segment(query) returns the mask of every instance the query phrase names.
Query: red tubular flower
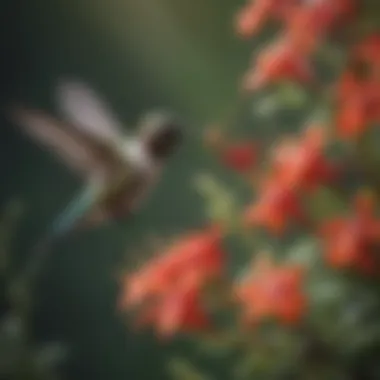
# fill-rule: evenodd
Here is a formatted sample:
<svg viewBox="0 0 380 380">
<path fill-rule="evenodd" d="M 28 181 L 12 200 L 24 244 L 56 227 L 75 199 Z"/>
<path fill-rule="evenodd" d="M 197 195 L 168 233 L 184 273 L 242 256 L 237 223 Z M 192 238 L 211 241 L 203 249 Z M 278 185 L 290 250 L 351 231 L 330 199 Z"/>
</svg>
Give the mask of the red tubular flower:
<svg viewBox="0 0 380 380">
<path fill-rule="evenodd" d="M 350 71 L 344 71 L 337 83 L 336 88 L 336 101 L 339 107 L 341 105 L 354 94 L 357 93 L 362 92 L 363 85 L 363 81 L 360 81 L 354 73 Z"/>
<path fill-rule="evenodd" d="M 359 195 L 355 201 L 355 211 L 352 216 L 345 218 L 336 218 L 325 223 L 322 229 L 322 236 L 325 248 L 325 256 L 327 261 L 332 267 L 341 268 L 351 268 L 368 273 L 378 273 L 379 268 L 376 262 L 376 257 L 373 253 L 373 247 L 377 246 L 380 242 L 380 221 L 375 218 L 372 212 L 373 204 L 373 200 L 369 197 L 365 195 Z"/>
<path fill-rule="evenodd" d="M 258 57 L 253 67 L 246 75 L 244 79 L 244 88 L 249 91 L 253 91 L 271 83 L 276 83 L 285 80 L 289 80 L 304 83 L 309 82 L 313 80 L 313 71 L 309 61 L 290 40 L 283 39 L 263 50 Z"/>
<path fill-rule="evenodd" d="M 299 139 L 288 139 L 279 143 L 275 150 L 273 160 L 273 167 L 276 178 L 286 186 L 297 189 L 308 190 L 314 190 L 318 185 L 323 184 L 331 180 L 336 173 L 336 169 L 334 165 L 326 159 L 323 152 L 326 142 L 326 133 L 322 126 L 314 125 L 309 127 Z"/>
<path fill-rule="evenodd" d="M 266 22 L 272 19 L 277 20 L 284 20 L 288 14 L 299 1 L 299 0 L 252 0 L 237 14 L 236 27 L 238 34 L 244 37 L 250 37 L 259 32 Z"/>
<path fill-rule="evenodd" d="M 203 331 L 211 327 L 211 323 L 205 311 L 200 298 L 200 293 L 196 286 L 190 286 L 187 288 L 183 287 L 176 289 L 169 293 L 163 296 L 159 303 L 147 305 L 148 307 L 142 309 L 138 323 L 139 326 L 152 325 L 160 337 L 167 338 L 179 331 L 184 332 Z"/>
<path fill-rule="evenodd" d="M 374 34 L 368 37 L 354 48 L 353 53 L 354 59 L 362 61 L 371 65 L 375 65 L 380 66 L 380 35 Z"/>
<path fill-rule="evenodd" d="M 338 24 L 349 17 L 353 12 L 353 2 L 350 0 L 337 0 L 333 1 L 327 0 L 320 0 L 318 1 L 308 2 L 298 7 L 294 8 L 287 19 L 286 30 L 288 36 L 296 45 L 300 49 L 305 52 L 312 52 L 332 29 Z"/>
<path fill-rule="evenodd" d="M 371 35 L 353 49 L 351 56 L 352 67 L 343 74 L 337 85 L 337 102 L 336 125 L 338 135 L 343 138 L 348 139 L 354 139 L 360 137 L 372 124 L 380 121 L 380 55 L 379 51 L 380 47 L 380 35 Z M 360 73 L 355 72 L 357 67 L 365 71 Z"/>
<path fill-rule="evenodd" d="M 153 259 L 134 274 L 125 278 L 124 286 L 119 303 L 121 309 L 143 306 L 142 317 L 143 321 L 151 323 L 152 319 L 167 332 L 168 328 L 161 318 L 167 322 L 167 313 L 172 313 L 175 306 L 181 309 L 189 307 L 195 312 L 195 296 L 209 280 L 220 276 L 224 266 L 221 244 L 221 234 L 219 228 L 213 228 L 207 231 L 191 234 L 179 240 L 168 249 L 166 253 Z M 177 324 L 186 323 L 183 319 L 181 323 L 177 320 Z M 183 300 L 179 301 L 180 296 L 183 296 Z M 183 314 L 177 309 L 176 313 Z"/>
<path fill-rule="evenodd" d="M 225 165 L 230 168 L 238 172 L 244 173 L 249 171 L 255 166 L 257 158 L 257 153 L 255 145 L 251 142 L 240 142 L 234 143 L 225 147 L 222 152 L 222 160 Z"/>
<path fill-rule="evenodd" d="M 286 226 L 289 221 L 296 221 L 302 223 L 306 223 L 306 219 L 301 206 L 296 192 L 292 189 L 271 178 L 270 178 L 262 183 L 258 198 L 246 211 L 245 216 L 245 221 L 249 226 L 258 225 L 265 227 L 270 231 L 276 234 L 281 234 L 285 231 Z"/>
<path fill-rule="evenodd" d="M 306 297 L 303 290 L 304 269 L 299 266 L 275 266 L 272 262 L 259 260 L 256 264 L 252 273 L 236 287 L 237 296 L 243 306 L 243 316 L 244 321 L 253 324 L 257 323 L 266 318 L 276 318 L 281 322 L 287 324 L 292 324 L 296 323 L 300 320 L 304 313 L 306 305 Z"/>
<path fill-rule="evenodd" d="M 380 121 L 380 84 L 366 81 L 357 81 L 355 85 L 353 80 L 345 76 L 342 80 L 338 89 L 338 106 L 336 118 L 336 126 L 338 135 L 343 138 L 348 139 L 354 139 L 358 137 L 367 130 L 371 123 Z M 342 90 L 351 88 L 352 91 L 344 93 L 343 95 Z"/>
</svg>

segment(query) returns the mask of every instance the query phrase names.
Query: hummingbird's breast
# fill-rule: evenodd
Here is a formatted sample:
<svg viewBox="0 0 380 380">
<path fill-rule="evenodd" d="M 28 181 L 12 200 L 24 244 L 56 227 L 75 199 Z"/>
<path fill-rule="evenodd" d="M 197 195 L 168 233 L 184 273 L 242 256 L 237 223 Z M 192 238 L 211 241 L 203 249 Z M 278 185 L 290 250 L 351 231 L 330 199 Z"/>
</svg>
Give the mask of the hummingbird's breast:
<svg viewBox="0 0 380 380">
<path fill-rule="evenodd" d="M 122 208 L 127 208 L 131 209 L 135 208 L 144 197 L 150 187 L 154 184 L 159 173 L 159 167 L 149 156 L 139 141 L 128 141 L 123 147 L 121 154 L 122 154 L 120 165 L 111 176 L 107 192 L 103 198 L 102 202 L 105 208 L 114 210 Z"/>
<path fill-rule="evenodd" d="M 123 147 L 123 155 L 126 161 L 136 170 L 148 176 L 153 175 L 158 169 L 158 164 L 144 147 L 144 145 L 137 139 L 126 142 Z"/>
</svg>

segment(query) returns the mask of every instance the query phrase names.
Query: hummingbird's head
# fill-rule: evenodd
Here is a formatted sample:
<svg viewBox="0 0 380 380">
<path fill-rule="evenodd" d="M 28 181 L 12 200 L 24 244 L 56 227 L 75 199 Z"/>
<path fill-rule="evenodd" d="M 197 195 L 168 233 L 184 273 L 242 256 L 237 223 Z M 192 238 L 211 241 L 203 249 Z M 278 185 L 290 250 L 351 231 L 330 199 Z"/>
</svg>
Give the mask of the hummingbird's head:
<svg viewBox="0 0 380 380">
<path fill-rule="evenodd" d="M 164 159 L 171 155 L 180 144 L 183 138 L 183 128 L 180 122 L 172 115 L 161 112 L 156 112 L 148 114 L 144 117 L 141 123 L 141 129 L 140 136 L 146 148 L 153 157 L 159 159 Z"/>
</svg>

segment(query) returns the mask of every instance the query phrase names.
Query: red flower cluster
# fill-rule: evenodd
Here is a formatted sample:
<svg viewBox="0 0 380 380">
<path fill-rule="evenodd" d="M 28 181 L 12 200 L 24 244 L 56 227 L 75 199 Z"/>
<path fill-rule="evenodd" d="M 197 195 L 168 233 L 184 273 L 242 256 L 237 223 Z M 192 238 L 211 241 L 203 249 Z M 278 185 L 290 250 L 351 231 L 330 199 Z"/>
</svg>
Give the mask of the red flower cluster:
<svg viewBox="0 0 380 380">
<path fill-rule="evenodd" d="M 259 56 L 254 58 L 252 66 L 244 78 L 244 87 L 249 90 L 256 90 L 265 85 L 286 80 L 290 80 L 305 84 L 313 80 L 314 76 L 310 58 L 320 44 L 332 30 L 348 20 L 355 13 L 353 0 L 329 0 L 307 1 L 283 0 L 279 1 L 269 0 L 252 1 L 240 12 L 237 23 L 238 33 L 248 37 L 258 32 L 269 19 L 275 19 L 280 21 L 284 28 L 282 31 L 283 37 L 272 45 L 260 52 Z"/>
<path fill-rule="evenodd" d="M 200 296 L 200 292 L 206 284 L 214 278 L 222 275 L 224 267 L 224 257 L 221 245 L 221 234 L 218 229 L 213 228 L 206 231 L 192 234 L 184 237 L 169 247 L 165 253 L 147 263 L 138 271 L 130 276 L 126 276 L 119 305 L 121 309 L 138 308 L 140 325 L 150 324 L 156 326 L 157 331 L 163 336 L 171 335 L 179 329 L 184 330 L 190 330 L 204 328 L 209 325 L 207 314 L 203 307 Z"/>
<path fill-rule="evenodd" d="M 355 200 L 355 213 L 347 217 L 338 217 L 332 220 L 326 222 L 322 228 L 322 236 L 325 249 L 326 259 L 331 266 L 341 268 L 339 267 L 353 268 L 368 274 L 379 274 L 379 269 L 378 260 L 376 252 L 380 247 L 380 220 L 373 215 L 374 201 L 372 197 L 365 194 L 359 194 Z"/>
<path fill-rule="evenodd" d="M 211 148 L 219 157 L 221 162 L 227 167 L 235 171 L 243 174 L 248 173 L 255 169 L 256 163 L 257 163 L 258 153 L 257 145 L 252 141 L 241 140 L 235 141 L 231 141 L 216 127 L 208 127 L 204 139 L 208 148 Z"/>
<path fill-rule="evenodd" d="M 337 113 L 336 122 L 338 135 L 343 138 L 350 139 L 354 139 L 361 136 L 372 123 L 380 122 L 380 35 L 372 35 L 352 49 L 350 66 L 342 75 L 339 81 L 337 89 Z"/>
<path fill-rule="evenodd" d="M 262 226 L 274 233 L 281 234 L 284 232 L 286 226 L 292 221 L 297 222 L 301 222 L 305 221 L 304 213 L 300 202 L 294 189 L 284 185 L 272 177 L 261 182 L 257 198 L 247 209 L 245 213 L 245 221 L 248 226 Z"/>
<path fill-rule="evenodd" d="M 247 90 L 256 90 L 268 84 L 280 82 L 286 80 L 292 80 L 304 84 L 312 81 L 314 77 L 314 73 L 311 65 L 308 59 L 305 55 L 301 54 L 297 46 L 293 44 L 290 40 L 283 38 L 262 50 L 258 57 L 254 57 L 252 66 L 243 79 L 244 87 Z"/>
<path fill-rule="evenodd" d="M 255 324 L 266 318 L 277 318 L 282 322 L 288 324 L 296 323 L 303 316 L 306 305 L 306 297 L 303 290 L 303 284 L 304 270 L 302 267 L 291 265 L 280 266 L 273 263 L 266 256 L 262 259 L 255 261 L 254 266 L 250 272 L 236 288 L 236 294 L 243 307 L 243 318 L 246 323 L 251 324 Z"/>
<path fill-rule="evenodd" d="M 325 157 L 324 152 L 326 141 L 325 133 L 322 126 L 311 126 L 298 138 L 290 138 L 280 141 L 274 148 L 271 163 L 272 164 L 270 173 L 260 184 L 257 198 L 247 210 L 245 217 L 247 224 L 253 226 L 260 225 L 277 234 L 282 233 L 291 220 L 304 225 L 308 225 L 308 220 L 302 208 L 302 196 L 311 192 L 320 186 L 335 180 L 338 172 L 337 167 Z"/>
<path fill-rule="evenodd" d="M 237 25 L 236 26 L 239 34 L 245 37 L 250 37 L 259 32 L 268 20 L 284 21 L 289 13 L 299 2 L 299 0 L 257 0 L 259 1 L 252 0 L 239 12 L 236 21 Z"/>
<path fill-rule="evenodd" d="M 376 252 L 380 246 L 380 220 L 375 216 L 375 199 L 362 194 L 356 195 L 354 212 L 317 223 L 307 211 L 306 203 L 312 203 L 317 191 L 326 186 L 333 191 L 347 159 L 333 161 L 326 152 L 333 142 L 325 125 L 309 125 L 300 134 L 280 139 L 274 146 L 263 166 L 259 161 L 257 144 L 251 141 L 229 139 L 217 128 L 207 130 L 206 141 L 224 166 L 246 175 L 256 194 L 253 200 L 243 212 L 242 218 L 249 229 L 262 227 L 275 234 L 284 234 L 288 226 L 293 223 L 310 230 L 320 241 L 326 263 L 335 268 L 349 268 L 368 274 L 379 274 Z M 221 247 L 222 231 L 216 228 L 183 237 L 163 255 L 154 259 L 133 275 L 126 278 L 121 304 L 123 309 L 138 307 L 141 323 L 153 325 L 161 334 L 169 335 L 179 330 L 203 329 L 211 324 L 203 303 L 202 292 L 208 281 L 225 276 L 224 255 Z M 288 80 L 306 83 L 316 78 L 310 59 L 327 36 L 337 28 L 344 26 L 355 15 L 354 0 L 256 0 L 251 2 L 238 14 L 237 27 L 239 35 L 248 37 L 258 32 L 271 19 L 284 26 L 284 36 L 259 54 L 245 78 L 246 89 L 255 90 L 270 83 Z M 304 316 L 308 302 L 304 284 L 306 268 L 291 264 L 275 264 L 272 259 L 256 257 L 244 280 L 232 285 L 229 289 L 242 309 L 243 322 L 256 325 L 265 318 L 274 318 L 285 324 L 296 323 Z M 349 65 L 339 80 L 335 89 L 336 110 L 335 127 L 345 147 L 345 138 L 356 138 L 365 131 L 371 123 L 380 121 L 380 36 L 373 35 L 352 48 Z M 357 68 L 364 68 L 364 75 L 359 75 Z"/>
<path fill-rule="evenodd" d="M 224 151 L 222 153 L 222 160 L 226 166 L 234 170 L 242 173 L 246 173 L 253 169 L 256 163 L 257 155 L 256 149 L 255 145 L 251 142 L 240 142 L 232 144 L 225 147 Z"/>
<path fill-rule="evenodd" d="M 273 169 L 278 180 L 283 184 L 288 187 L 306 191 L 311 191 L 322 184 L 328 183 L 333 180 L 336 173 L 336 166 L 325 157 L 324 150 L 328 143 L 324 126 L 312 125 L 306 129 L 304 133 L 298 138 L 291 138 L 280 142 L 275 149 L 273 160 Z"/>
</svg>

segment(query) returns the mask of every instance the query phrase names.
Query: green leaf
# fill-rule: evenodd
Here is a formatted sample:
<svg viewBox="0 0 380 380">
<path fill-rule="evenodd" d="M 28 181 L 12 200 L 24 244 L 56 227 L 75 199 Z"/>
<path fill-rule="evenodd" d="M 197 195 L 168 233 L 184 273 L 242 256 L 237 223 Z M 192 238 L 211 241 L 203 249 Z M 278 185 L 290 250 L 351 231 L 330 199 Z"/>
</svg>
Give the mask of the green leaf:
<svg viewBox="0 0 380 380">
<path fill-rule="evenodd" d="M 329 108 L 325 104 L 321 103 L 323 104 L 317 104 L 316 107 L 312 113 L 309 120 L 309 123 L 312 124 L 316 123 L 317 124 L 327 125 L 331 120 L 331 112 Z"/>
<path fill-rule="evenodd" d="M 17 364 L 26 352 L 26 344 L 24 327 L 23 322 L 17 315 L 9 314 L 2 318 L 0 329 L 0 373 L 2 373 L 13 370 L 13 367 L 17 366 Z"/>
<path fill-rule="evenodd" d="M 314 302 L 321 304 L 334 302 L 343 296 L 345 289 L 343 284 L 336 281 L 331 280 L 327 280 L 323 281 L 319 280 L 314 282 L 315 286 L 311 287 L 312 291 L 311 292 L 311 296 Z"/>
<path fill-rule="evenodd" d="M 322 49 L 321 47 L 318 52 L 319 56 L 322 60 L 333 68 L 341 68 L 344 63 L 346 60 L 346 53 L 344 49 L 340 48 L 337 47 L 330 44 L 324 44 Z"/>
<path fill-rule="evenodd" d="M 246 380 L 251 379 L 256 376 L 264 376 L 273 366 L 273 357 L 270 357 L 270 355 L 265 355 L 261 352 L 252 350 L 247 352 L 245 356 L 239 361 L 234 370 L 235 375 L 235 379 L 239 379 Z"/>
<path fill-rule="evenodd" d="M 236 329 L 230 329 L 230 331 L 226 329 L 226 330 L 212 336 L 207 336 L 202 338 L 199 348 L 201 352 L 213 355 L 222 356 L 227 354 L 231 352 L 235 348 L 240 345 L 245 343 L 249 339 L 249 335 L 244 334 Z"/>
<path fill-rule="evenodd" d="M 257 100 L 253 103 L 253 113 L 258 116 L 265 117 L 263 118 L 269 117 L 276 113 L 278 110 L 280 105 L 278 101 L 277 96 L 276 94 L 271 94 L 266 96 L 265 96 Z"/>
<path fill-rule="evenodd" d="M 292 82 L 287 82 L 279 86 L 277 94 L 277 101 L 283 105 L 289 108 L 297 109 L 303 107 L 306 103 L 308 99 L 307 95 L 304 89 L 300 86 Z"/>
<path fill-rule="evenodd" d="M 320 257 L 321 255 L 318 243 L 316 239 L 311 238 L 303 239 L 290 248 L 287 254 L 288 259 L 290 263 L 298 264 L 307 267 L 313 267 L 317 265 L 320 261 Z"/>
<path fill-rule="evenodd" d="M 24 318 L 26 318 L 31 308 L 32 302 L 33 302 L 30 288 L 30 284 L 27 278 L 22 277 L 17 279 L 13 281 L 9 284 L 9 296 L 12 306 L 17 312 L 20 315 Z"/>
<path fill-rule="evenodd" d="M 233 194 L 229 191 L 211 175 L 207 174 L 197 175 L 195 179 L 195 185 L 200 194 L 206 199 L 206 213 L 209 218 L 216 221 L 230 222 L 235 219 L 235 215 L 237 206 Z"/>
<path fill-rule="evenodd" d="M 1 322 L 0 329 L 0 346 L 3 347 L 4 345 L 9 347 L 12 346 L 22 346 L 25 342 L 25 332 L 26 334 L 25 328 L 24 321 L 17 315 L 11 313 L 5 316 L 4 316 Z"/>
<path fill-rule="evenodd" d="M 42 370 L 47 370 L 52 369 L 62 362 L 65 358 L 67 354 L 66 348 L 61 344 L 55 342 L 53 343 L 45 344 L 42 348 L 38 349 L 34 354 L 34 360 L 36 367 Z"/>
<path fill-rule="evenodd" d="M 210 380 L 210 378 L 203 374 L 198 370 L 188 361 L 184 359 L 180 358 L 172 358 L 168 364 L 169 370 L 172 375 L 173 379 L 186 380 Z"/>
<path fill-rule="evenodd" d="M 313 196 L 311 201 L 307 202 L 306 206 L 310 215 L 314 221 L 318 222 L 327 219 L 343 212 L 345 213 L 347 210 L 347 205 L 337 196 L 329 189 L 324 187 L 320 187 Z"/>
<path fill-rule="evenodd" d="M 354 326 L 350 331 L 349 336 L 350 338 L 342 346 L 342 347 L 346 353 L 350 353 L 354 354 L 358 352 L 363 351 L 367 349 L 376 343 L 377 345 L 380 341 L 380 325 L 373 325 L 371 326 L 364 326 L 366 327 Z"/>
</svg>

